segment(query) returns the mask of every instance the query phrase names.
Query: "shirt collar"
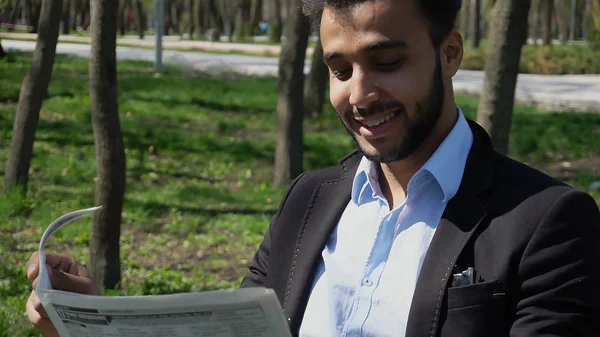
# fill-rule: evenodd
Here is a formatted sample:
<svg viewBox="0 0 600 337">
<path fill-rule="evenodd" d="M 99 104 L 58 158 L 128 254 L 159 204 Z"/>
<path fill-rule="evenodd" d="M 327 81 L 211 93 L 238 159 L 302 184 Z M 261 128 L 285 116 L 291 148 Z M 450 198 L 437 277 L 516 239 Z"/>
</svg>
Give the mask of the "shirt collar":
<svg viewBox="0 0 600 337">
<path fill-rule="evenodd" d="M 444 203 L 453 198 L 457 192 L 461 182 L 467 158 L 470 151 L 473 140 L 473 135 L 461 109 L 457 107 L 458 118 L 453 128 L 434 153 L 417 173 L 413 177 L 409 183 L 409 192 L 411 185 L 418 180 L 424 180 L 426 175 L 431 174 L 439 185 L 444 195 Z M 369 160 L 363 156 L 354 179 L 351 197 L 355 204 L 360 205 L 383 197 L 380 188 L 378 181 L 379 167 L 376 163 Z"/>
</svg>

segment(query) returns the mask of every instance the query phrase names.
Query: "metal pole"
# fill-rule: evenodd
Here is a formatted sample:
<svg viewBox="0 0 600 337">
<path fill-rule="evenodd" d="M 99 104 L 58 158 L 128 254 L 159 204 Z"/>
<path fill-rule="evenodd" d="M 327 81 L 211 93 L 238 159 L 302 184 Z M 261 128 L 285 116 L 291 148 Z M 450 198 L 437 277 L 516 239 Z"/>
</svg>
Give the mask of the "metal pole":
<svg viewBox="0 0 600 337">
<path fill-rule="evenodd" d="M 576 20 L 577 16 L 577 0 L 571 0 L 571 11 L 570 30 L 570 35 L 569 37 L 570 41 L 575 41 Z"/>
<path fill-rule="evenodd" d="M 155 45 L 155 66 L 157 71 L 162 69 L 162 41 L 164 22 L 164 4 L 163 0 L 156 0 L 156 13 L 155 36 L 156 40 Z"/>
</svg>

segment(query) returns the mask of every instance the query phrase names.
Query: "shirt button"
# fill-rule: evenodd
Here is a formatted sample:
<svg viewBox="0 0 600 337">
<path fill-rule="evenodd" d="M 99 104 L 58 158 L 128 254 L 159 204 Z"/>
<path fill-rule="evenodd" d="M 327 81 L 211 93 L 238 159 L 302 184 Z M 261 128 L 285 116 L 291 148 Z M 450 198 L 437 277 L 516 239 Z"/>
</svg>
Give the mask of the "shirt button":
<svg viewBox="0 0 600 337">
<path fill-rule="evenodd" d="M 363 282 L 363 285 L 367 287 L 371 287 L 373 285 L 373 281 L 369 278 L 364 278 L 362 284 Z"/>
</svg>

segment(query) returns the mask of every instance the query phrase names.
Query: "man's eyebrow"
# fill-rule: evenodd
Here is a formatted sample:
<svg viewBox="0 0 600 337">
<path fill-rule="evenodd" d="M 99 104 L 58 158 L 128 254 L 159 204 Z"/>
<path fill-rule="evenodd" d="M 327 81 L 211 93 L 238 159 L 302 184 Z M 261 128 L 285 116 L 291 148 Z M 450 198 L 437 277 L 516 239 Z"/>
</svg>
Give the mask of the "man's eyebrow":
<svg viewBox="0 0 600 337">
<path fill-rule="evenodd" d="M 374 43 L 368 46 L 361 51 L 366 52 L 371 52 L 380 50 L 393 49 L 406 49 L 408 48 L 408 44 L 403 40 L 385 40 L 387 41 L 382 41 Z"/>
<path fill-rule="evenodd" d="M 368 53 L 381 50 L 398 49 L 408 49 L 408 44 L 403 40 L 385 40 L 387 41 L 382 41 L 371 44 L 361 50 L 361 52 Z M 325 54 L 324 53 L 323 60 L 326 64 L 327 63 L 335 59 L 342 57 L 342 54 L 334 52 Z"/>
</svg>

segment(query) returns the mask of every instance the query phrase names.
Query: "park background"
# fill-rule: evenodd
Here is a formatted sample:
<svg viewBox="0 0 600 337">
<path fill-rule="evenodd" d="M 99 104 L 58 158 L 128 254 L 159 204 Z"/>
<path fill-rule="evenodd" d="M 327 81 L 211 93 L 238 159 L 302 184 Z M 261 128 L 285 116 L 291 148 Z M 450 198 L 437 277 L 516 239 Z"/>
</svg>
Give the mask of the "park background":
<svg viewBox="0 0 600 337">
<path fill-rule="evenodd" d="M 78 220 L 55 234 L 47 250 L 73 255 L 93 272 L 106 295 L 162 294 L 237 287 L 288 185 L 299 172 L 331 166 L 355 147 L 327 101 L 327 69 L 322 66 L 318 36 L 300 14 L 295 0 L 132 0 L 114 1 L 1 0 L 0 7 L 0 170 L 3 176 L 0 203 L 0 336 L 37 336 L 23 310 L 32 285 L 25 275 L 25 264 L 47 225 L 63 213 L 100 204 L 109 205 L 107 212 Z M 465 58 L 457 77 L 457 102 L 468 117 L 486 126 L 499 150 L 591 194 L 600 205 L 600 57 L 600 1 L 593 0 L 465 0 L 456 25 L 465 37 Z M 162 19 L 164 57 L 155 60 L 157 12 Z"/>
</svg>

